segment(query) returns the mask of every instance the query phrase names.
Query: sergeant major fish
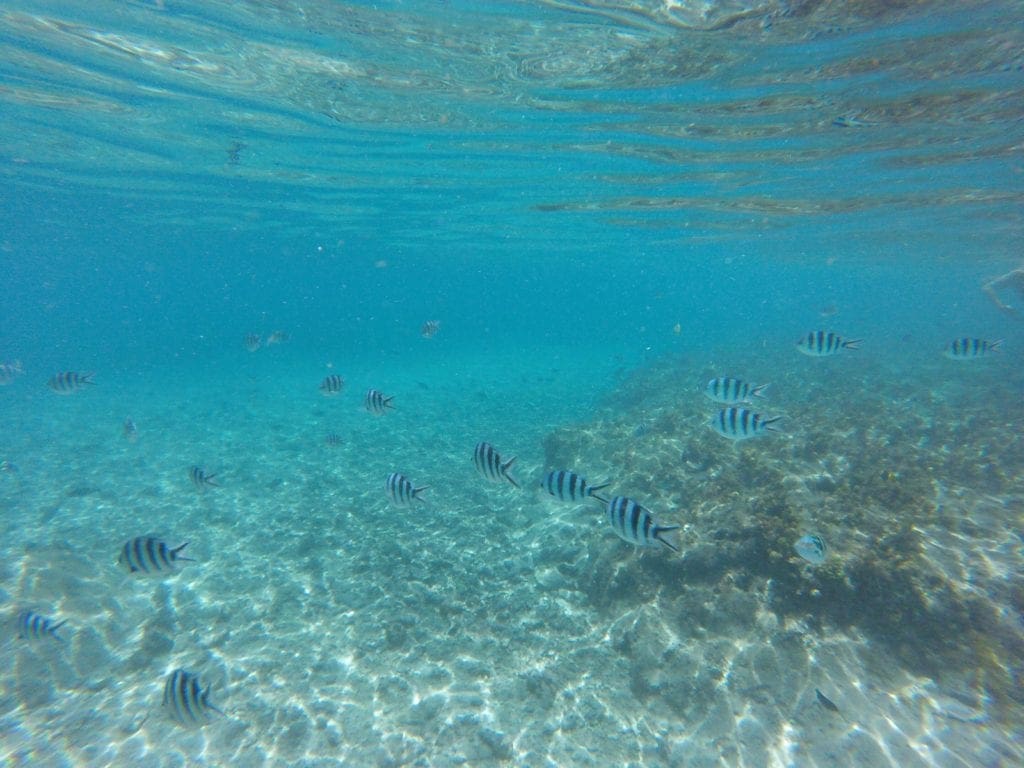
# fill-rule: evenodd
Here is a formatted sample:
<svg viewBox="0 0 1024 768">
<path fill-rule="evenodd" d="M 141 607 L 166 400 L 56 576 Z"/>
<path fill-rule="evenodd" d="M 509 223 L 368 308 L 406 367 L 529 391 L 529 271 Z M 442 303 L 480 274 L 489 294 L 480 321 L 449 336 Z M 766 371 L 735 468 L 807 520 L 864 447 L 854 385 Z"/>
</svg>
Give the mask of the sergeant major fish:
<svg viewBox="0 0 1024 768">
<path fill-rule="evenodd" d="M 189 475 L 192 482 L 196 487 L 202 490 L 209 486 L 215 487 L 219 487 L 213 478 L 217 475 L 213 473 L 208 474 L 201 466 L 192 466 L 189 471 Z"/>
<path fill-rule="evenodd" d="M 478 472 L 487 479 L 498 482 L 504 479 L 517 488 L 521 487 L 508 471 L 516 460 L 516 456 L 504 462 L 500 455 L 491 444 L 484 442 L 479 442 L 476 447 L 474 453 L 474 463 Z"/>
<path fill-rule="evenodd" d="M 386 396 L 378 390 L 374 389 L 369 389 L 366 394 L 364 400 L 364 405 L 366 410 L 376 415 L 381 415 L 385 413 L 387 409 L 395 407 L 391 404 L 394 396 Z"/>
<path fill-rule="evenodd" d="M 946 357 L 956 360 L 971 360 L 986 356 L 999 348 L 1003 340 L 988 341 L 982 339 L 965 337 L 953 340 L 946 348 L 944 353 Z"/>
<path fill-rule="evenodd" d="M 258 334 L 252 333 L 247 333 L 243 340 L 245 348 L 250 352 L 254 352 L 260 349 L 262 342 L 261 338 Z"/>
<path fill-rule="evenodd" d="M 94 385 L 93 381 L 94 373 L 81 373 L 70 371 L 57 373 L 48 380 L 48 386 L 56 393 L 60 395 L 71 395 L 88 385 Z"/>
<path fill-rule="evenodd" d="M 319 386 L 321 393 L 325 396 L 333 396 L 339 394 L 343 389 L 345 382 L 344 378 L 340 375 L 336 374 L 330 374 L 323 379 Z"/>
<path fill-rule="evenodd" d="M 794 550 L 801 558 L 814 565 L 819 565 L 824 562 L 827 556 L 828 550 L 827 546 L 824 541 L 820 536 L 813 534 L 808 534 L 799 538 L 794 545 Z"/>
<path fill-rule="evenodd" d="M 738 441 L 761 435 L 768 431 L 778 431 L 771 425 L 782 417 L 772 417 L 768 418 L 744 408 L 731 407 L 720 410 L 711 420 L 711 427 L 719 434 L 729 439 Z"/>
<path fill-rule="evenodd" d="M 710 380 L 704 390 L 704 394 L 713 401 L 724 404 L 735 404 L 749 402 L 755 397 L 763 397 L 762 391 L 767 388 L 768 384 L 755 385 L 736 378 L 728 377 L 718 377 Z"/>
<path fill-rule="evenodd" d="M 564 501 L 578 501 L 590 496 L 603 503 L 607 503 L 607 499 L 594 492 L 609 486 L 610 482 L 597 485 L 589 485 L 584 478 L 569 470 L 561 470 L 549 472 L 541 482 L 541 486 L 552 495 Z"/>
<path fill-rule="evenodd" d="M 175 563 L 179 561 L 193 561 L 192 559 L 179 554 L 188 544 L 187 542 L 174 548 L 169 547 L 164 541 L 154 537 L 140 536 L 129 540 L 122 546 L 118 562 L 121 566 L 126 568 L 129 573 L 155 573 L 172 572 L 176 570 Z"/>
<path fill-rule="evenodd" d="M 859 349 L 860 339 L 852 340 L 846 340 L 834 333 L 819 330 L 809 332 L 796 343 L 797 349 L 805 355 L 816 357 L 822 357 L 834 355 L 845 349 Z"/>
<path fill-rule="evenodd" d="M 179 668 L 170 673 L 165 683 L 162 704 L 172 719 L 183 725 L 197 725 L 205 723 L 210 719 L 210 712 L 216 712 L 224 717 L 225 713 L 209 701 L 210 684 L 203 691 L 198 675 Z"/>
<path fill-rule="evenodd" d="M 409 506 L 414 500 L 423 501 L 418 494 L 430 487 L 428 486 L 415 487 L 411 481 L 403 475 L 397 472 L 388 474 L 385 485 L 386 492 L 391 501 L 398 506 Z"/>
<path fill-rule="evenodd" d="M 680 551 L 677 546 L 664 537 L 666 533 L 679 529 L 680 526 L 661 526 L 657 525 L 651 512 L 633 500 L 622 496 L 612 498 L 608 503 L 606 509 L 609 521 L 616 534 L 624 540 L 635 545 L 645 547 L 660 543 L 675 552 Z"/>
<path fill-rule="evenodd" d="M 63 643 L 63 639 L 57 633 L 58 629 L 68 622 L 64 620 L 55 623 L 52 619 L 43 616 L 30 610 L 25 610 L 18 615 L 18 636 L 23 639 L 30 640 L 38 640 L 51 637 Z"/>
</svg>

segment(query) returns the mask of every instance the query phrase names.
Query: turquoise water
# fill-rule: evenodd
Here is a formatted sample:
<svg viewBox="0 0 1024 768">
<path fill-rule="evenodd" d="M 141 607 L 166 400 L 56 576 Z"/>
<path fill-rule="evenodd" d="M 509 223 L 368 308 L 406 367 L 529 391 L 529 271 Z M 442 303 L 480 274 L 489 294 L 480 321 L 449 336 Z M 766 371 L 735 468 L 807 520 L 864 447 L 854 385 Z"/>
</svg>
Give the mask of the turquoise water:
<svg viewBox="0 0 1024 768">
<path fill-rule="evenodd" d="M 1009 766 L 1024 763 L 1024 477 L 1022 315 L 999 310 L 980 286 L 1021 265 L 1024 13 L 1018 3 L 673 2 L 36 2 L 16 0 L 0 9 L 0 229 L 0 461 L 0 754 L 8 765 L 99 766 L 569 765 L 740 766 Z M 559 501 L 539 487 L 546 472 L 569 468 L 643 505 L 678 537 L 679 553 L 617 538 L 597 500 Z M 716 406 L 701 391 L 717 375 L 770 385 L 750 407 L 780 429 L 735 443 L 709 428 Z M 173 721 L 163 683 L 179 667 L 198 675 L 217 709 L 193 728 Z M 146 578 L 117 563 L 125 541 L 155 536 L 193 559 Z M 473 467 L 474 445 L 492 442 L 522 487 L 486 481 Z M 795 341 L 818 328 L 862 343 L 828 358 L 802 356 Z M 392 471 L 428 488 L 412 507 L 391 504 L 383 486 Z M 958 336 L 1003 342 L 977 360 L 949 360 L 942 351 Z M 20 636 L 24 610 L 61 622 L 60 638 Z M 95 373 L 94 383 L 62 397 L 46 384 L 57 372 Z M 828 547 L 821 564 L 805 562 L 792 547 L 809 534 Z M 362 406 L 370 387 L 394 397 L 394 410 L 376 417 Z M 331 373 L 346 378 L 342 393 L 325 398 L 317 387 Z M 191 467 L 214 474 L 217 487 L 195 487 Z"/>
</svg>

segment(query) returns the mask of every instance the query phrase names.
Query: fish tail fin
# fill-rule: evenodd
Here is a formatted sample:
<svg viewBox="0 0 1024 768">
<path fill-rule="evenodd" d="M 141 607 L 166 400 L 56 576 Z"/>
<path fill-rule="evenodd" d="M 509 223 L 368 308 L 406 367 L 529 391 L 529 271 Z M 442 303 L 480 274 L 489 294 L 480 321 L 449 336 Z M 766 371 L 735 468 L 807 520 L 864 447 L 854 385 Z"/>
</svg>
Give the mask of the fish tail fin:
<svg viewBox="0 0 1024 768">
<path fill-rule="evenodd" d="M 79 384 L 88 384 L 93 385 L 95 384 L 94 380 L 93 380 L 96 374 L 95 372 L 88 372 L 80 375 Z"/>
<path fill-rule="evenodd" d="M 57 634 L 57 630 L 66 624 L 68 620 L 65 619 L 50 627 L 49 634 L 59 641 L 64 643 L 64 638 L 63 638 Z"/>
<path fill-rule="evenodd" d="M 772 426 L 772 424 L 782 419 L 782 416 L 777 416 L 769 418 L 763 420 L 762 423 L 765 429 L 772 431 L 781 431 L 776 427 Z"/>
<path fill-rule="evenodd" d="M 677 539 L 677 534 L 667 538 L 663 537 L 663 534 L 670 533 L 679 529 L 677 524 L 672 526 L 656 526 L 654 532 L 654 537 L 668 548 L 674 552 L 680 552 Z"/>
<path fill-rule="evenodd" d="M 1003 343 L 1005 339 L 998 339 L 990 343 L 989 347 L 992 351 L 998 349 Z"/>
<path fill-rule="evenodd" d="M 389 396 L 384 399 L 383 404 L 383 408 L 389 408 L 394 409 L 394 405 L 392 403 L 394 396 Z"/>
<path fill-rule="evenodd" d="M 520 486 L 518 482 L 508 472 L 518 457 L 513 457 L 501 465 L 501 473 L 512 485 L 518 489 Z"/>
<path fill-rule="evenodd" d="M 185 542 L 179 546 L 170 550 L 171 557 L 176 560 L 182 560 L 192 562 L 196 561 L 193 559 L 179 554 L 184 548 L 188 546 L 190 542 Z"/>
<path fill-rule="evenodd" d="M 216 474 L 211 474 L 205 476 L 203 480 L 203 485 L 209 485 L 215 487 L 219 487 L 219 483 L 217 483 L 214 479 L 216 476 Z"/>
<path fill-rule="evenodd" d="M 860 345 L 863 340 L 861 339 L 856 339 L 854 340 L 847 340 L 842 343 L 842 347 L 855 350 L 860 349 Z"/>
<path fill-rule="evenodd" d="M 418 487 L 413 489 L 412 496 L 413 498 L 422 502 L 426 503 L 425 500 L 419 497 L 420 493 L 430 488 L 430 485 Z"/>
<path fill-rule="evenodd" d="M 759 397 L 764 397 L 763 391 L 767 389 L 770 385 L 770 383 L 764 383 L 766 384 L 757 385 L 751 388 L 751 392 L 752 396 Z"/>
</svg>

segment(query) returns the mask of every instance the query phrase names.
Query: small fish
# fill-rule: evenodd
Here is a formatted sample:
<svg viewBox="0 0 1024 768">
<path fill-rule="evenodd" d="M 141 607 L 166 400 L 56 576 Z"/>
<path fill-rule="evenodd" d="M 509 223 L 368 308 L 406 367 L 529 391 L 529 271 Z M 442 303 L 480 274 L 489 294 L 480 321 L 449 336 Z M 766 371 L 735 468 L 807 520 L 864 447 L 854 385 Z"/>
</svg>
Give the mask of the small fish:
<svg viewBox="0 0 1024 768">
<path fill-rule="evenodd" d="M 499 453 L 488 442 L 481 442 L 476 445 L 474 453 L 474 463 L 478 472 L 487 479 L 498 482 L 504 479 L 511 483 L 514 487 L 519 488 L 519 483 L 510 475 L 509 470 L 515 461 L 516 456 L 504 462 Z"/>
<path fill-rule="evenodd" d="M 944 353 L 947 358 L 958 360 L 970 360 L 985 356 L 999 348 L 1003 340 L 990 341 L 974 338 L 964 338 L 954 339 L 946 348 Z"/>
<path fill-rule="evenodd" d="M 704 394 L 713 401 L 724 404 L 735 404 L 749 402 L 755 397 L 763 397 L 762 391 L 767 388 L 769 384 L 755 385 L 736 378 L 728 377 L 717 377 L 709 381 L 704 390 Z"/>
<path fill-rule="evenodd" d="M 5 460 L 0 460 L 0 472 L 7 473 L 15 474 L 19 472 L 18 466 L 8 460 L 4 459 Z"/>
<path fill-rule="evenodd" d="M 203 489 L 208 486 L 219 487 L 213 479 L 216 475 L 215 473 L 209 474 L 201 467 L 197 466 L 192 466 L 189 471 L 189 476 L 193 484 L 198 488 Z"/>
<path fill-rule="evenodd" d="M 159 573 L 176 570 L 174 563 L 178 561 L 193 561 L 192 559 L 179 554 L 188 544 L 188 542 L 171 549 L 164 541 L 154 537 L 142 536 L 129 540 L 122 546 L 118 562 L 121 566 L 126 568 L 129 573 Z"/>
<path fill-rule="evenodd" d="M 57 634 L 57 630 L 68 621 L 64 620 L 55 623 L 52 619 L 48 618 L 29 610 L 25 610 L 18 615 L 18 636 L 23 639 L 30 640 L 38 640 L 51 637 L 63 643 L 63 639 Z"/>
<path fill-rule="evenodd" d="M 9 363 L 0 363 L 0 386 L 10 385 L 18 376 L 23 374 L 22 364 L 19 360 Z"/>
<path fill-rule="evenodd" d="M 414 500 L 423 501 L 418 494 L 430 486 L 414 487 L 411 481 L 403 475 L 399 473 L 392 473 L 387 476 L 385 486 L 386 492 L 391 501 L 398 506 L 409 506 Z"/>
<path fill-rule="evenodd" d="M 797 342 L 796 346 L 799 351 L 808 356 L 821 357 L 834 355 L 845 349 L 858 349 L 862 340 L 845 340 L 835 333 L 820 330 L 809 332 Z"/>
<path fill-rule="evenodd" d="M 607 482 L 599 485 L 589 485 L 584 478 L 571 471 L 563 470 L 550 472 L 541 482 L 541 486 L 552 495 L 564 501 L 577 501 L 588 497 L 592 497 L 603 503 L 607 503 L 607 499 L 594 492 L 611 485 Z"/>
<path fill-rule="evenodd" d="M 827 318 L 835 316 L 839 310 L 836 304 L 829 304 L 824 306 L 820 309 L 819 314 L 822 318 Z"/>
<path fill-rule="evenodd" d="M 247 333 L 244 337 L 244 347 L 250 352 L 255 352 L 261 348 L 262 342 L 260 335 L 253 333 Z"/>
<path fill-rule="evenodd" d="M 284 343 L 290 340 L 290 334 L 282 330 L 276 330 L 269 334 L 266 340 L 266 346 L 268 347 Z"/>
<path fill-rule="evenodd" d="M 673 327 L 672 331 L 674 335 L 681 335 L 682 329 L 682 328 L 681 324 L 677 322 Z"/>
<path fill-rule="evenodd" d="M 828 710 L 837 714 L 842 714 L 836 704 L 824 695 L 817 687 L 815 690 L 817 700 L 821 706 Z"/>
<path fill-rule="evenodd" d="M 162 703 L 172 719 L 181 724 L 188 725 L 202 724 L 210 720 L 210 712 L 216 712 L 224 717 L 225 713 L 209 701 L 210 684 L 203 691 L 198 675 L 180 668 L 173 671 L 168 677 L 165 684 Z"/>
<path fill-rule="evenodd" d="M 137 426 L 131 417 L 126 417 L 124 421 L 122 430 L 124 438 L 130 442 L 135 442 L 137 438 Z"/>
<path fill-rule="evenodd" d="M 667 539 L 663 538 L 663 534 L 676 530 L 681 526 L 660 526 L 656 524 L 651 512 L 633 500 L 622 496 L 611 499 L 606 508 L 610 524 L 617 535 L 624 540 L 635 545 L 644 547 L 651 546 L 658 542 L 675 552 L 679 551 L 678 547 Z"/>
<path fill-rule="evenodd" d="M 424 322 L 421 328 L 421 336 L 426 339 L 430 339 L 434 337 L 440 329 L 441 323 L 437 320 L 429 320 Z"/>
<path fill-rule="evenodd" d="M 94 385 L 93 381 L 94 373 L 81 373 L 70 371 L 57 373 L 48 380 L 48 386 L 56 393 L 62 395 L 70 395 L 87 385 Z"/>
<path fill-rule="evenodd" d="M 364 400 L 364 405 L 366 410 L 376 415 L 381 415 L 385 413 L 387 409 L 395 407 L 391 403 L 393 396 L 387 396 L 375 389 L 369 389 L 366 393 Z"/>
<path fill-rule="evenodd" d="M 329 433 L 325 438 L 325 444 L 330 447 L 340 447 L 343 443 L 341 436 L 336 433 Z"/>
<path fill-rule="evenodd" d="M 720 410 L 711 420 L 711 427 L 719 434 L 731 440 L 742 440 L 761 435 L 768 431 L 778 431 L 771 425 L 783 417 L 772 417 L 768 418 L 744 408 L 732 407 Z"/>
<path fill-rule="evenodd" d="M 794 547 L 795 552 L 802 558 L 813 565 L 819 565 L 824 562 L 827 556 L 828 550 L 827 546 L 822 538 L 817 535 L 808 534 L 803 536 L 795 542 Z"/>
<path fill-rule="evenodd" d="M 333 396 L 339 394 L 343 389 L 345 382 L 344 378 L 340 375 L 336 374 L 330 374 L 324 378 L 319 386 L 321 393 L 325 396 Z"/>
</svg>

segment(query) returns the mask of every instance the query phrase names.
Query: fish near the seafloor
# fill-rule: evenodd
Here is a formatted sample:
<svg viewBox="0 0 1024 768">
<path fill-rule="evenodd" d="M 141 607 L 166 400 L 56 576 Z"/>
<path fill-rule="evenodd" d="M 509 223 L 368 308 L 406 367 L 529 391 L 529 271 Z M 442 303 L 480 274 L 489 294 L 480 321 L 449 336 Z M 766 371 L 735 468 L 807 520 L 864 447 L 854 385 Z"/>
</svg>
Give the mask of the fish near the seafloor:
<svg viewBox="0 0 1024 768">
<path fill-rule="evenodd" d="M 166 680 L 162 702 L 172 719 L 184 725 L 202 724 L 209 720 L 211 711 L 224 715 L 226 714 L 209 701 L 210 685 L 203 690 L 200 684 L 198 675 L 179 668 L 173 671 Z"/>
<path fill-rule="evenodd" d="M 610 524 L 617 535 L 624 540 L 638 546 L 653 546 L 657 541 L 675 552 L 679 551 L 678 547 L 662 535 L 677 530 L 681 526 L 663 526 L 657 525 L 651 512 L 633 500 L 620 496 L 609 500 L 606 510 Z"/>
<path fill-rule="evenodd" d="M 189 471 L 189 475 L 192 482 L 196 487 L 202 490 L 208 486 L 219 487 L 213 479 L 216 475 L 213 473 L 208 474 L 202 467 L 196 466 L 192 466 Z"/>
<path fill-rule="evenodd" d="M 174 548 L 169 547 L 165 542 L 154 537 L 139 536 L 124 543 L 117 562 L 131 573 L 155 573 L 172 572 L 176 570 L 175 565 L 176 561 L 188 561 L 192 563 L 192 559 L 179 554 L 188 544 L 187 542 Z"/>
<path fill-rule="evenodd" d="M 18 622 L 19 637 L 28 640 L 38 640 L 50 637 L 63 643 L 63 639 L 57 634 L 57 630 L 62 626 L 67 623 L 66 619 L 58 622 L 29 610 L 19 613 Z"/>
<path fill-rule="evenodd" d="M 595 492 L 610 485 L 610 482 L 597 485 L 589 485 L 586 479 L 569 470 L 561 470 L 549 472 L 541 482 L 541 486 L 552 495 L 564 501 L 577 501 L 591 496 L 604 504 L 607 500 Z"/>
<path fill-rule="evenodd" d="M 134 442 L 137 438 L 137 426 L 131 417 L 126 417 L 123 423 L 123 437 L 130 442 Z"/>
<path fill-rule="evenodd" d="M 704 394 L 713 401 L 724 404 L 735 404 L 752 401 L 753 397 L 763 397 L 762 391 L 767 388 L 768 384 L 757 385 L 732 377 L 717 377 L 709 381 L 704 390 Z"/>
<path fill-rule="evenodd" d="M 387 495 L 396 506 L 409 506 L 414 500 L 423 501 L 418 494 L 430 487 L 428 486 L 415 487 L 411 481 L 403 475 L 399 473 L 392 473 L 387 476 L 385 487 Z"/>
<path fill-rule="evenodd" d="M 770 431 L 779 431 L 772 424 L 783 417 L 767 417 L 744 408 L 731 407 L 723 409 L 711 419 L 711 426 L 715 432 L 722 436 L 732 440 L 743 440 L 758 436 Z"/>
<path fill-rule="evenodd" d="M 421 336 L 426 339 L 430 339 L 434 337 L 440 329 L 441 323 L 437 320 L 429 320 L 424 322 L 421 328 Z"/>
<path fill-rule="evenodd" d="M 71 371 L 57 373 L 48 380 L 48 386 L 56 393 L 62 395 L 69 395 L 74 393 L 88 385 L 94 385 L 93 381 L 94 373 L 80 373 Z"/>
<path fill-rule="evenodd" d="M 509 471 L 516 460 L 516 456 L 504 462 L 501 456 L 492 445 L 486 442 L 479 442 L 474 451 L 474 464 L 479 474 L 492 481 L 508 480 L 516 489 L 520 487 L 518 483 L 512 476 Z"/>
<path fill-rule="evenodd" d="M 841 712 L 837 705 L 824 695 L 820 690 L 816 688 L 815 692 L 817 700 L 821 706 L 830 711 L 841 715 Z"/>
<path fill-rule="evenodd" d="M 251 352 L 254 352 L 260 349 L 262 342 L 261 337 L 257 334 L 253 333 L 249 333 L 244 336 L 243 342 L 246 349 Z"/>
<path fill-rule="evenodd" d="M 944 353 L 947 358 L 958 360 L 970 360 L 986 356 L 992 352 L 998 350 L 1003 340 L 988 341 L 982 339 L 965 337 L 953 340 L 947 347 Z"/>
<path fill-rule="evenodd" d="M 319 387 L 321 393 L 325 396 L 333 396 L 339 394 L 343 389 L 345 381 L 341 375 L 335 374 L 330 374 L 323 379 Z"/>
<path fill-rule="evenodd" d="M 393 396 L 386 396 L 378 390 L 374 389 L 369 389 L 366 394 L 364 400 L 364 405 L 367 411 L 376 415 L 382 415 L 390 408 L 395 408 L 392 404 Z"/>
<path fill-rule="evenodd" d="M 847 340 L 832 332 L 819 330 L 809 332 L 796 343 L 797 349 L 805 355 L 816 357 L 821 357 L 834 355 L 845 349 L 859 349 L 860 339 L 852 340 Z"/>
<path fill-rule="evenodd" d="M 827 556 L 828 550 L 827 546 L 824 541 L 820 536 L 812 534 L 808 534 L 803 536 L 795 542 L 794 547 L 795 552 L 802 558 L 813 565 L 819 565 L 824 562 Z"/>
</svg>

